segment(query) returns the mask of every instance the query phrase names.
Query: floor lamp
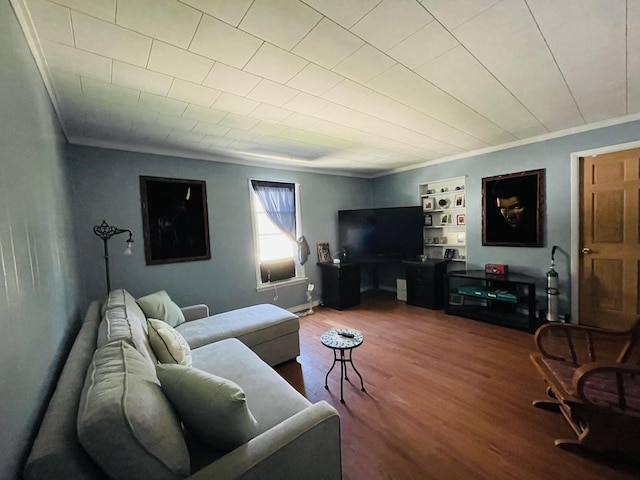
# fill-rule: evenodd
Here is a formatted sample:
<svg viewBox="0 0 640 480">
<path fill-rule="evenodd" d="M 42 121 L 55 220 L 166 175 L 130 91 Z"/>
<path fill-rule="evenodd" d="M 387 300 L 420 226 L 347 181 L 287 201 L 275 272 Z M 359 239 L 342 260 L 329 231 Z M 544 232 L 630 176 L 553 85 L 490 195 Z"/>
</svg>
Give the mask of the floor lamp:
<svg viewBox="0 0 640 480">
<path fill-rule="evenodd" d="M 94 234 L 101 238 L 104 243 L 104 254 L 106 277 L 107 295 L 110 291 L 110 276 L 109 265 L 108 244 L 108 240 L 115 235 L 124 233 L 128 233 L 129 236 L 126 242 L 126 248 L 124 251 L 124 255 L 130 256 L 132 253 L 132 244 L 133 246 L 132 232 L 127 229 L 120 229 L 114 226 L 108 225 L 104 219 L 101 224 L 93 227 Z"/>
</svg>

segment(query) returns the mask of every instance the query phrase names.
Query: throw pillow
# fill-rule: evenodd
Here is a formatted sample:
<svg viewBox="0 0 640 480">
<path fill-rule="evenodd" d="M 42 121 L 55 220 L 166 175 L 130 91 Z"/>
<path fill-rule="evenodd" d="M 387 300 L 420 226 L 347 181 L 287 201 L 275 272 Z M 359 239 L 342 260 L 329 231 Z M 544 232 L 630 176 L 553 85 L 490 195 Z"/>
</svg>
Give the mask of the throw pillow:
<svg viewBox="0 0 640 480">
<path fill-rule="evenodd" d="M 221 450 L 231 450 L 245 443 L 255 436 L 257 423 L 246 402 L 245 392 L 234 382 L 198 369 L 169 364 L 156 365 L 157 374 L 165 393 L 175 408 L 185 427 L 211 447 Z"/>
<path fill-rule="evenodd" d="M 172 301 L 166 291 L 162 290 L 146 296 L 137 299 L 137 302 L 145 314 L 147 318 L 154 318 L 159 319 L 174 327 L 186 321 L 183 313 L 179 306 Z"/>
<path fill-rule="evenodd" d="M 170 402 L 163 392 L 154 370 L 154 365 L 147 360 L 126 340 L 118 340 L 97 349 L 87 371 L 78 409 L 77 424 L 78 438 L 83 448 L 110 478 L 142 480 L 155 479 L 175 480 L 184 478 L 190 474 L 190 459 L 180 422 Z"/>
<path fill-rule="evenodd" d="M 158 319 L 148 318 L 147 322 L 149 326 L 148 331 L 149 340 L 152 348 L 156 356 L 161 363 L 180 364 L 191 368 L 192 362 L 191 351 L 188 343 L 180 333 L 168 324 Z"/>
</svg>

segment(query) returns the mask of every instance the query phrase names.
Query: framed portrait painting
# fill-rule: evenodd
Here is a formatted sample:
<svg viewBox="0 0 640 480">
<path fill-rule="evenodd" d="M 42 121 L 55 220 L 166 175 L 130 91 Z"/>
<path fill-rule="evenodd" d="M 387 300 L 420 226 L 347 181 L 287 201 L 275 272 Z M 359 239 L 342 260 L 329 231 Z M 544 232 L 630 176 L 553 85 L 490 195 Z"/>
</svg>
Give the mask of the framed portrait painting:
<svg viewBox="0 0 640 480">
<path fill-rule="evenodd" d="M 328 242 L 320 242 L 322 243 L 317 243 L 317 247 L 318 261 L 320 263 L 328 263 L 332 262 L 329 244 Z"/>
<path fill-rule="evenodd" d="M 140 176 L 140 183 L 146 264 L 151 265 L 211 259 L 209 233 L 206 186 L 205 181 Z"/>
<path fill-rule="evenodd" d="M 543 247 L 543 214 L 542 210 L 544 201 L 545 169 L 541 169 L 482 178 L 482 245 L 490 246 Z"/>
</svg>

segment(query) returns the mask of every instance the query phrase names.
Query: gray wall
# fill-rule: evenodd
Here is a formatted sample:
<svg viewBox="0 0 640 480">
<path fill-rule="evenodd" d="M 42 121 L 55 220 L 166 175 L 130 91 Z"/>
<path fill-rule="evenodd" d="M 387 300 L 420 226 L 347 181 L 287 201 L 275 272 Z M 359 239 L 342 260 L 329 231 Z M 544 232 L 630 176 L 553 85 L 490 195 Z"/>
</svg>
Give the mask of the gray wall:
<svg viewBox="0 0 640 480">
<path fill-rule="evenodd" d="M 274 303 L 285 308 L 304 305 L 306 284 L 278 289 L 278 301 L 274 302 L 274 291 L 256 292 L 255 264 L 250 211 L 248 178 L 257 178 L 300 183 L 303 232 L 312 250 L 305 267 L 307 276 L 317 285 L 320 279 L 317 265 L 316 242 L 329 241 L 333 253 L 337 244 L 337 210 L 347 208 L 364 208 L 370 205 L 370 180 L 260 168 L 232 164 L 161 156 L 87 147 L 70 146 L 68 150 L 73 189 L 73 199 L 83 285 L 89 298 L 102 299 L 106 293 L 102 241 L 92 233 L 92 227 L 104 219 L 111 225 L 132 230 L 135 242 L 133 256 L 125 257 L 122 253 L 127 235 L 114 236 L 109 242 L 111 286 L 126 288 L 136 297 L 164 288 L 178 304 L 206 303 L 213 313 L 257 303 Z M 163 177 L 205 180 L 207 189 L 211 252 L 212 260 L 147 266 L 145 262 L 139 179 L 140 175 Z"/>
<path fill-rule="evenodd" d="M 503 263 L 509 265 L 510 270 L 540 278 L 536 291 L 539 301 L 539 308 L 546 308 L 545 290 L 552 245 L 560 247 L 555 256 L 560 283 L 559 313 L 570 313 L 571 283 L 570 273 L 571 257 L 571 153 L 640 140 L 640 121 L 627 124 L 600 129 L 467 158 L 404 172 L 375 179 L 372 183 L 372 194 L 374 206 L 385 206 L 389 204 L 419 205 L 418 184 L 431 181 L 462 176 L 466 176 L 466 199 L 467 263 L 469 269 L 484 268 L 485 263 Z M 482 178 L 502 174 L 546 168 L 546 184 L 544 214 L 544 248 L 535 248 L 482 246 Z M 388 285 L 392 280 L 386 279 Z"/>
<path fill-rule="evenodd" d="M 52 380 L 57 374 L 62 355 L 66 353 L 68 340 L 80 317 L 71 215 L 66 190 L 66 173 L 63 150 L 63 140 L 49 100 L 14 14 L 7 1 L 1 1 L 0 8 L 0 110 L 3 119 L 0 134 L 0 294 L 0 393 L 0 431 L 3 437 L 0 452 L 0 479 L 17 479 L 45 401 L 49 397 Z"/>
</svg>

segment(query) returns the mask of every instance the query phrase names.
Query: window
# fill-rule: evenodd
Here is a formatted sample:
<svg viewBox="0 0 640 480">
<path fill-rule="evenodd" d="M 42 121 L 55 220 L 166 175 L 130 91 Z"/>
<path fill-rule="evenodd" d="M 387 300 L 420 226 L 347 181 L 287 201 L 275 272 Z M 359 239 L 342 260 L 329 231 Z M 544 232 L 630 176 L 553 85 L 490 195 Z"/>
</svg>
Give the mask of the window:
<svg viewBox="0 0 640 480">
<path fill-rule="evenodd" d="M 300 232 L 300 220 L 298 198 L 298 185 L 292 183 L 250 180 L 250 189 L 256 260 L 256 272 L 258 288 L 268 286 L 275 282 L 294 281 L 304 276 L 303 267 L 297 262 L 298 250 L 297 240 Z"/>
</svg>

